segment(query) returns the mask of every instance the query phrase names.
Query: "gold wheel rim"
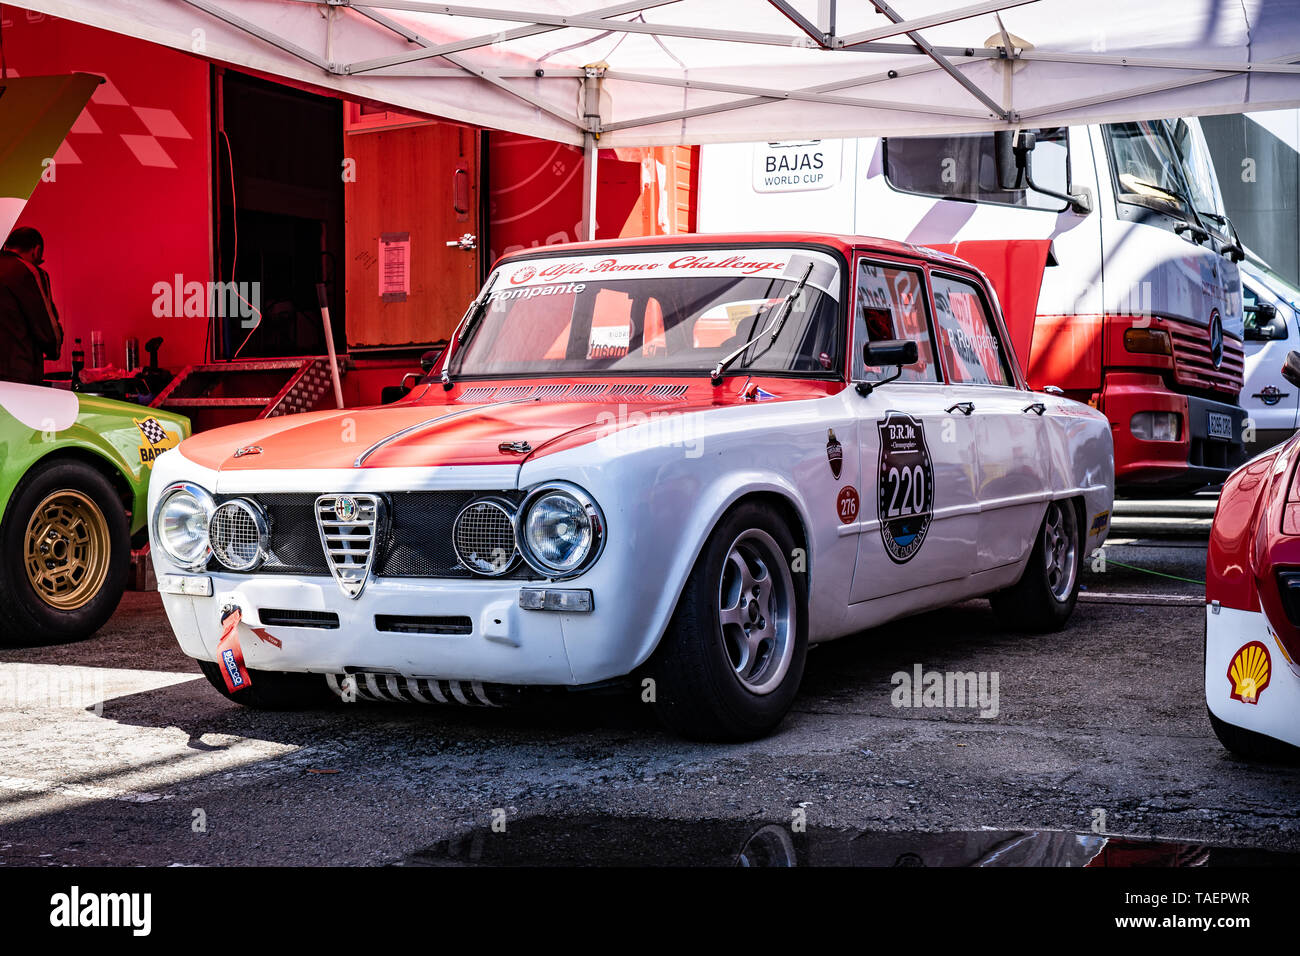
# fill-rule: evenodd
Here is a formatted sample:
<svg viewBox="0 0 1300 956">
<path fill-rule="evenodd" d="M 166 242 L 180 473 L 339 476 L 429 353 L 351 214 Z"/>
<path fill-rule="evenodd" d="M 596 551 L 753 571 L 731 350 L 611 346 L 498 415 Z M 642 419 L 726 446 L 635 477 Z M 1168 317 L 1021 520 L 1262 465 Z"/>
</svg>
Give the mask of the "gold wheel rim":
<svg viewBox="0 0 1300 956">
<path fill-rule="evenodd" d="M 50 607 L 60 610 L 76 610 L 88 603 L 99 591 L 108 575 L 110 548 L 109 530 L 102 511 L 92 499 L 81 492 L 65 489 L 50 493 L 34 510 L 28 523 L 24 543 L 24 563 L 30 583 L 39 598 Z"/>
</svg>

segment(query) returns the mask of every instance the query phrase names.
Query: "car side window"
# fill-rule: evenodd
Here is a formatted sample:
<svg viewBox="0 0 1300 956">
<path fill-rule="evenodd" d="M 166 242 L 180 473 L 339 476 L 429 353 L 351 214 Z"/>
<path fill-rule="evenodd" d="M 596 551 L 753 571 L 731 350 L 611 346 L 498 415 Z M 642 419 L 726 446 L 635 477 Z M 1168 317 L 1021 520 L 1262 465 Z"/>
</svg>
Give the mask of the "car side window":
<svg viewBox="0 0 1300 956">
<path fill-rule="evenodd" d="M 931 281 L 936 314 L 939 346 L 951 383 L 1012 386 L 1014 382 L 1010 372 L 1006 353 L 982 295 L 974 283 L 953 277 L 932 273 Z"/>
<path fill-rule="evenodd" d="M 893 376 L 895 369 L 865 366 L 861 348 L 866 342 L 895 339 L 908 339 L 918 343 L 918 363 L 903 368 L 899 382 L 939 382 L 939 374 L 926 305 L 922 273 L 917 270 L 861 260 L 858 265 L 853 365 L 853 381 L 878 381 Z"/>
</svg>

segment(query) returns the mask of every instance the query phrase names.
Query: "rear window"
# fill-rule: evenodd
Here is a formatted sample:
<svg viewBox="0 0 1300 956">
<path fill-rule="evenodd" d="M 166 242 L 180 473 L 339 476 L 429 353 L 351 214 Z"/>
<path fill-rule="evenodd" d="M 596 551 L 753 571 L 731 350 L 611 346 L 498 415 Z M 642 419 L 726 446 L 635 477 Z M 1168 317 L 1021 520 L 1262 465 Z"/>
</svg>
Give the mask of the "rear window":
<svg viewBox="0 0 1300 956">
<path fill-rule="evenodd" d="M 939 345 L 951 382 L 955 384 L 1013 385 L 1007 358 L 982 296 L 974 284 L 954 277 L 932 274 L 932 288 L 937 320 Z"/>
</svg>

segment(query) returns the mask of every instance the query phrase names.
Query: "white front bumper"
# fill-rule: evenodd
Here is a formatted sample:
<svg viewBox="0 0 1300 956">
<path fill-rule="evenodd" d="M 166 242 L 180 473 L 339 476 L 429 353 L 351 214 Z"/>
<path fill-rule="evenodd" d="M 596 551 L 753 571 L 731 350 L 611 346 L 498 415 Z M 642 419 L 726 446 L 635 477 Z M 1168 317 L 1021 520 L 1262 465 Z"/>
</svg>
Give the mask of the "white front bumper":
<svg viewBox="0 0 1300 956">
<path fill-rule="evenodd" d="M 1229 724 L 1300 746 L 1300 677 L 1261 611 L 1246 611 L 1221 607 L 1216 614 L 1213 607 L 1206 606 L 1205 693 L 1207 704 L 1214 715 Z M 1230 664 L 1239 650 L 1251 641 L 1258 641 L 1267 649 L 1270 662 L 1269 682 L 1259 693 L 1254 704 L 1232 698 L 1233 684 L 1228 675 Z"/>
<path fill-rule="evenodd" d="M 569 685 L 583 682 L 575 678 L 565 646 L 565 627 L 591 615 L 522 610 L 518 605 L 522 582 L 372 578 L 359 598 L 347 599 L 331 577 L 203 574 L 213 582 L 212 597 L 162 593 L 163 603 L 182 650 L 191 657 L 214 661 L 221 634 L 220 613 L 227 604 L 241 608 L 239 639 L 249 669 L 341 674 L 356 670 L 393 672 L 405 676 L 515 684 Z M 468 616 L 473 630 L 468 634 L 411 634 L 377 630 L 376 615 Z M 259 612 L 265 608 L 335 612 L 339 618 L 338 628 L 264 625 Z M 258 635 L 259 628 L 274 641 Z"/>
</svg>

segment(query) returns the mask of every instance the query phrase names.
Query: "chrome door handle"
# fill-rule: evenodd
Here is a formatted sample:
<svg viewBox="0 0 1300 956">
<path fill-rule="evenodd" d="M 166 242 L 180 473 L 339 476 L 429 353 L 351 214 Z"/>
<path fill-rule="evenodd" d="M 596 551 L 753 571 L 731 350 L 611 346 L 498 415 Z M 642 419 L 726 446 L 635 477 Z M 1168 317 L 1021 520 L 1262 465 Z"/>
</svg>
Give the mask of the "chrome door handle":
<svg viewBox="0 0 1300 956">
<path fill-rule="evenodd" d="M 1022 413 L 1034 412 L 1041 417 L 1045 412 L 1046 408 L 1044 404 L 1040 402 L 1035 402 L 1022 409 Z"/>
<path fill-rule="evenodd" d="M 477 237 L 473 234 L 469 233 L 465 233 L 457 239 L 448 241 L 444 244 L 448 247 L 458 248 L 462 250 L 469 251 L 476 249 Z"/>
<path fill-rule="evenodd" d="M 965 416 L 969 416 L 975 411 L 975 405 L 971 402 L 968 401 L 956 403 L 946 409 L 948 413 L 958 410 L 962 412 Z"/>
<path fill-rule="evenodd" d="M 1064 390 L 1057 386 L 1053 385 L 1046 385 L 1040 390 L 1046 393 L 1056 395 L 1064 395 Z"/>
</svg>

